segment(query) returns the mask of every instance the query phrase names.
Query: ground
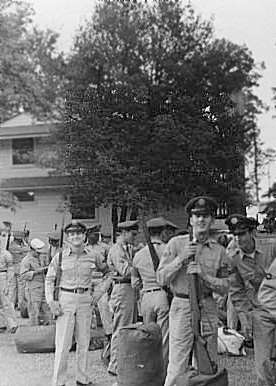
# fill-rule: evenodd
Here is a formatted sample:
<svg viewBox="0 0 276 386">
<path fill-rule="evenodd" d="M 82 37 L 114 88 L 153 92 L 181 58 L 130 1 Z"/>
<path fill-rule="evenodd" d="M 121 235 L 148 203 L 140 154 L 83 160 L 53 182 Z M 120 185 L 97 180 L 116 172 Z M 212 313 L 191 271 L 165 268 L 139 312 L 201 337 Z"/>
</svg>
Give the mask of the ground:
<svg viewBox="0 0 276 386">
<path fill-rule="evenodd" d="M 14 342 L 14 336 L 6 332 L 0 333 L 0 386 L 51 386 L 51 376 L 53 369 L 54 354 L 23 354 L 17 352 Z M 257 386 L 256 376 L 254 371 L 253 354 L 251 349 L 246 357 L 238 357 L 220 356 L 219 361 L 220 367 L 227 367 L 229 375 L 229 386 Z M 96 351 L 90 351 L 89 356 L 91 381 L 95 382 L 95 386 L 110 386 L 114 385 L 116 378 L 109 376 L 100 359 L 100 350 Z M 68 382 L 66 386 L 74 386 L 74 375 L 75 371 L 74 366 L 74 358 L 75 352 L 70 353 L 70 362 L 68 368 Z"/>
</svg>

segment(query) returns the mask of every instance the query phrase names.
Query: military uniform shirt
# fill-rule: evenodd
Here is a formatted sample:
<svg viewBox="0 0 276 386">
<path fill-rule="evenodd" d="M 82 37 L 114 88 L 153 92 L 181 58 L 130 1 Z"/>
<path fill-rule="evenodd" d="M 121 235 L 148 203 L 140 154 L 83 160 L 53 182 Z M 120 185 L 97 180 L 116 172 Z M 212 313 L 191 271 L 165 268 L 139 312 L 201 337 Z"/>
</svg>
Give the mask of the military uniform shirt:
<svg viewBox="0 0 276 386">
<path fill-rule="evenodd" d="M 2 250 L 0 253 L 0 272 L 3 271 L 5 271 L 11 268 L 12 268 L 13 264 L 13 258 L 10 252 L 6 250 Z"/>
<path fill-rule="evenodd" d="M 92 280 L 93 272 L 103 269 L 102 262 L 96 254 L 92 253 L 86 246 L 78 256 L 70 247 L 67 247 L 62 254 L 61 274 L 60 287 L 71 289 L 80 288 L 92 288 Z M 47 303 L 51 302 L 53 299 L 53 295 L 54 287 L 58 266 L 59 254 L 56 254 L 49 266 L 45 283 L 45 291 Z"/>
<path fill-rule="evenodd" d="M 274 259 L 276 256 L 276 243 L 268 241 L 262 242 L 266 240 L 261 240 L 255 239 L 256 245 L 253 255 L 245 254 L 234 241 L 227 249 L 227 254 L 232 261 L 236 271 L 235 272 L 234 280 L 231 281 L 230 291 L 231 299 L 235 308 L 238 313 L 243 313 L 251 310 L 253 307 L 258 306 L 257 292 L 265 275 L 265 271 Z"/>
<path fill-rule="evenodd" d="M 43 272 L 37 273 L 34 272 L 44 266 L 42 265 L 39 257 L 34 257 L 30 251 L 23 259 L 20 266 L 20 275 L 22 279 L 27 281 L 28 283 L 28 287 L 31 288 L 36 288 L 44 286 L 44 278 L 45 274 Z"/>
<path fill-rule="evenodd" d="M 226 293 L 229 287 L 230 281 L 227 276 L 231 266 L 231 261 L 226 257 L 225 249 L 214 240 L 210 238 L 202 244 L 198 244 L 198 249 L 196 255 L 196 259 L 205 275 L 205 280 L 201 280 L 201 284 L 202 296 L 208 296 L 212 294 L 212 291 L 222 294 Z M 190 242 L 188 235 L 173 237 L 168 243 L 162 256 L 157 272 L 157 279 L 161 286 L 169 285 L 174 294 L 181 294 L 187 295 L 189 292 L 189 284 L 187 272 L 188 258 L 186 263 L 181 263 L 180 259 L 184 246 Z"/>
<path fill-rule="evenodd" d="M 132 285 L 135 288 L 139 287 L 142 281 L 143 286 L 143 290 L 151 289 L 160 288 L 160 284 L 157 281 L 156 273 L 154 270 L 153 262 L 152 261 L 148 246 L 144 246 L 140 251 L 135 254 L 133 261 L 133 268 L 132 275 L 131 279 Z M 151 239 L 154 247 L 159 258 L 160 258 L 164 251 L 166 244 L 161 241 L 160 239 L 152 237 Z"/>
<path fill-rule="evenodd" d="M 120 237 L 119 237 L 116 242 L 111 248 L 109 252 L 107 261 L 110 271 L 114 272 L 115 276 L 120 276 L 124 278 L 131 278 L 132 262 L 132 257 L 133 247 L 130 245 L 125 245 L 122 241 Z"/>
</svg>

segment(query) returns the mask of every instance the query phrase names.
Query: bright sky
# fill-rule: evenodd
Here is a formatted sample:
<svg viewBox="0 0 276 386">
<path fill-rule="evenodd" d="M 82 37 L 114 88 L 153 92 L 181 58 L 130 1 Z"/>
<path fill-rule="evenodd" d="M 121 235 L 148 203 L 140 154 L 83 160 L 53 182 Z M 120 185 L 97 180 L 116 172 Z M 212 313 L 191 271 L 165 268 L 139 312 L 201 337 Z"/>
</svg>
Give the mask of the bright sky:
<svg viewBox="0 0 276 386">
<path fill-rule="evenodd" d="M 273 108 L 271 87 L 276 86 L 276 0 L 190 0 L 197 12 L 202 14 L 204 18 L 214 17 L 215 30 L 217 37 L 225 37 L 238 44 L 246 44 L 252 52 L 256 62 L 265 62 L 266 68 L 263 72 L 263 77 L 260 81 L 260 86 L 256 91 L 260 98 L 271 108 L 269 112 L 263 114 L 259 119 L 258 123 L 261 130 L 261 137 L 266 147 L 272 147 L 276 148 L 276 112 Z M 42 28 L 50 28 L 60 33 L 59 47 L 66 52 L 69 49 L 75 32 L 79 25 L 92 13 L 95 2 L 95 0 L 29 0 L 36 12 L 35 21 Z M 270 167 L 271 183 L 276 181 L 276 163 Z M 262 181 L 262 192 L 268 190 L 268 176 L 265 176 Z M 271 119 L 274 114 L 275 119 Z"/>
</svg>

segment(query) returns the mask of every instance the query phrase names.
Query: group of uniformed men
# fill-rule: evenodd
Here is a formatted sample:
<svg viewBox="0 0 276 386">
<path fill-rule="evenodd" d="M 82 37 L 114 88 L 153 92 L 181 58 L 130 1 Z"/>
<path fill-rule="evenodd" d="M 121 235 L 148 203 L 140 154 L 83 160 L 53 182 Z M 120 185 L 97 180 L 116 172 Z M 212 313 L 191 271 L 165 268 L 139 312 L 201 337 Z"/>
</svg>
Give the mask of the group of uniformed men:
<svg viewBox="0 0 276 386">
<path fill-rule="evenodd" d="M 88 376 L 88 354 L 92 313 L 96 302 L 101 311 L 101 315 L 106 334 L 111 337 L 111 354 L 108 371 L 112 375 L 117 376 L 119 332 L 122 327 L 137 321 L 137 316 L 142 317 L 144 323 L 155 322 L 159 325 L 162 333 L 164 368 L 164 386 L 175 386 L 178 378 L 189 370 L 195 335 L 192 330 L 189 279 L 189 275 L 196 274 L 200 283 L 199 299 L 201 323 L 201 334 L 207 342 L 207 348 L 212 362 L 217 362 L 217 335 L 218 319 L 217 306 L 214 294 L 227 295 L 240 323 L 241 332 L 248 338 L 254 338 L 255 361 L 258 378 L 263 385 L 275 386 L 273 370 L 270 358 L 273 348 L 276 320 L 276 244 L 272 239 L 262 240 L 255 238 L 256 221 L 239 214 L 230 215 L 226 221 L 233 238 L 226 249 L 213 238 L 211 229 L 217 210 L 217 203 L 211 197 L 199 196 L 189 201 L 186 208 L 189 219 L 190 234 L 173 236 L 178 227 L 163 217 L 150 219 L 146 224 L 155 250 L 159 258 L 159 265 L 155 267 L 148 245 L 137 248 L 136 243 L 139 227 L 139 221 L 127 221 L 118 224 L 119 237 L 111 247 L 99 242 L 99 229 L 87 233 L 87 227 L 80 222 L 73 221 L 65 227 L 66 241 L 60 262 L 59 253 L 53 253 L 50 263 L 37 263 L 44 244 L 36 238 L 29 243 L 29 251 L 22 261 L 19 276 L 27 282 L 36 281 L 28 286 L 29 299 L 32 305 L 28 310 L 34 325 L 37 321 L 41 307 L 41 284 L 45 276 L 45 291 L 46 301 L 56 322 L 56 344 L 53 386 L 62 386 L 66 384 L 67 359 L 74 334 L 77 345 L 76 356 L 76 385 L 93 385 Z M 8 310 L 6 299 L 8 276 L 8 252 L 2 249 L 0 263 L 1 305 Z M 58 300 L 53 297 L 60 263 L 61 271 Z M 97 287 L 97 272 L 101 272 L 105 278 Z M 172 301 L 168 300 L 168 287 L 172 295 Z M 17 325 L 10 322 L 11 329 Z M 5 314 L 12 314 L 12 308 Z"/>
</svg>

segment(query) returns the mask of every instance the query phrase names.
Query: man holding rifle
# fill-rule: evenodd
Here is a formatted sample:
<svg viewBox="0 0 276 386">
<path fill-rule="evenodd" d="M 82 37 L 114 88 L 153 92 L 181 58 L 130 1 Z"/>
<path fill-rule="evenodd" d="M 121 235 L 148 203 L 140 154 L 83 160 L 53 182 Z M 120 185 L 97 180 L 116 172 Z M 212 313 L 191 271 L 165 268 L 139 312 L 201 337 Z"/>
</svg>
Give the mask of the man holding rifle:
<svg viewBox="0 0 276 386">
<path fill-rule="evenodd" d="M 160 326 L 162 333 L 163 355 L 165 374 L 168 363 L 169 337 L 169 304 L 167 294 L 163 288 L 157 281 L 156 274 L 156 270 L 159 264 L 160 258 L 164 251 L 166 245 L 162 240 L 163 236 L 166 232 L 167 226 L 176 228 L 178 227 L 168 221 L 164 218 L 160 217 L 158 218 L 154 218 L 147 221 L 146 226 L 149 232 L 145 236 L 147 243 L 151 243 L 151 246 L 147 245 L 134 255 L 132 277 L 132 287 L 141 289 L 142 300 L 141 303 L 141 310 L 144 323 L 156 322 Z M 154 248 L 153 255 L 151 250 L 152 246 Z"/>
<path fill-rule="evenodd" d="M 210 237 L 210 230 L 217 208 L 216 202 L 211 197 L 202 196 L 194 198 L 188 202 L 186 209 L 190 219 L 190 225 L 192 229 L 192 236 L 189 240 L 189 235 L 178 236 L 171 239 L 168 244 L 161 259 L 157 273 L 160 285 L 169 285 L 174 295 L 170 310 L 169 321 L 170 336 L 169 345 L 169 363 L 165 386 L 172 386 L 176 385 L 178 378 L 184 375 L 188 372 L 194 345 L 194 332 L 192 326 L 192 318 L 190 296 L 189 275 L 197 275 L 198 281 L 198 300 L 200 312 L 201 335 L 207 344 L 206 349 L 211 362 L 216 363 L 217 359 L 217 324 L 218 320 L 216 303 L 213 297 L 213 291 L 222 294 L 227 293 L 229 286 L 229 279 L 223 276 L 228 276 L 229 263 L 225 254 L 225 249 Z"/>
<path fill-rule="evenodd" d="M 63 229 L 67 239 L 67 246 L 62 250 L 62 243 L 60 246 L 60 251 L 52 260 L 49 266 L 46 278 L 45 288 L 46 300 L 52 312 L 56 317 L 56 344 L 53 382 L 52 386 L 63 386 L 66 382 L 66 376 L 68 356 L 72 343 L 73 333 L 77 342 L 76 357 L 76 386 L 91 385 L 88 375 L 88 354 L 90 338 L 90 332 L 92 313 L 92 298 L 93 286 L 92 279 L 94 271 L 101 270 L 101 262 L 97 260 L 97 255 L 93 254 L 85 245 L 86 235 L 86 226 L 82 223 L 74 220 Z"/>
</svg>

